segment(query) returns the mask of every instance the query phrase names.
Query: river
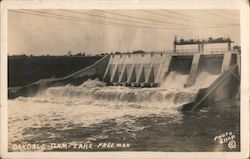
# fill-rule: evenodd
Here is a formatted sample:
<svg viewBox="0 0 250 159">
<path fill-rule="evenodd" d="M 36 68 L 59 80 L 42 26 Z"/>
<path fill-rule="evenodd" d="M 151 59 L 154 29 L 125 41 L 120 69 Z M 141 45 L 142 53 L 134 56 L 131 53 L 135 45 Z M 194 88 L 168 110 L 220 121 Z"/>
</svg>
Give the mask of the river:
<svg viewBox="0 0 250 159">
<path fill-rule="evenodd" d="M 218 77 L 205 72 L 200 74 L 195 85 L 189 88 L 183 88 L 183 85 L 186 80 L 187 76 L 172 72 L 161 86 L 157 88 L 133 88 L 118 86 L 106 86 L 105 83 L 95 80 L 89 80 L 78 86 L 74 86 L 68 85 L 60 87 L 52 87 L 40 92 L 35 97 L 21 97 L 8 101 L 8 105 L 9 151 L 153 151 L 176 152 L 211 151 L 239 151 L 240 128 L 239 99 L 232 99 L 228 101 L 214 105 L 212 108 L 197 112 L 181 112 L 180 109 L 183 104 L 190 102 L 194 99 L 199 88 L 207 86 Z M 237 146 L 233 148 L 228 146 L 227 142 L 223 143 L 218 143 L 215 139 L 216 136 L 229 132 L 234 135 Z M 53 148 L 34 148 L 20 147 L 20 145 L 35 144 L 44 144 L 48 147 L 51 143 L 55 144 Z M 114 147 L 100 146 L 99 148 L 100 143 L 113 144 Z M 85 148 L 79 147 L 83 144 L 92 144 L 93 147 L 87 145 Z M 123 147 L 118 144 L 128 144 Z M 68 146 L 61 146 L 62 142 Z"/>
</svg>

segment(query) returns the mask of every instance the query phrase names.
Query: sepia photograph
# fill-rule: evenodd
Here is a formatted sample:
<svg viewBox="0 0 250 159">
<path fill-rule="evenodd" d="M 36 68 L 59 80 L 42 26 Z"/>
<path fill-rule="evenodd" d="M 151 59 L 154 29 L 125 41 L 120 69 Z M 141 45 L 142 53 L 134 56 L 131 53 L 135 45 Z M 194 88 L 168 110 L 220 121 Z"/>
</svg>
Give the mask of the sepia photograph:
<svg viewBox="0 0 250 159">
<path fill-rule="evenodd" d="M 106 8 L 94 7 L 73 8 L 15 7 L 6 9 L 4 29 L 5 33 L 4 37 L 6 45 L 2 45 L 1 50 L 7 51 L 1 55 L 1 69 L 5 72 L 6 78 L 1 81 L 1 93 L 5 92 L 5 96 L 1 95 L 2 106 L 6 111 L 1 112 L 2 123 L 6 122 L 1 131 L 5 131 L 4 142 L 7 154 L 13 154 L 35 152 L 46 154 L 48 152 L 58 153 L 65 152 L 70 153 L 77 152 L 94 154 L 98 152 L 109 152 L 112 159 L 112 153 L 119 152 L 131 157 L 134 152 L 144 153 L 149 152 L 158 153 L 199 152 L 238 153 L 245 152 L 246 145 L 248 136 L 243 137 L 242 119 L 247 120 L 242 107 L 249 108 L 244 101 L 249 101 L 248 88 L 249 75 L 241 70 L 249 69 L 249 62 L 243 59 L 248 57 L 242 35 L 242 8 L 207 8 L 203 9 L 191 8 L 132 8 L 110 7 Z"/>
</svg>

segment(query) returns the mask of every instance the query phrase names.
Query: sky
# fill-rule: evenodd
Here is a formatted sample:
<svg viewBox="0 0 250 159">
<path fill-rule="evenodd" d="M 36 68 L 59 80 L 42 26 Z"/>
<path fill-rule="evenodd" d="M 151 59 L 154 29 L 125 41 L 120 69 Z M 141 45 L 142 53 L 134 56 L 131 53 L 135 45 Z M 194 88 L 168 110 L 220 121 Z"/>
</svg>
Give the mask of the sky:
<svg viewBox="0 0 250 159">
<path fill-rule="evenodd" d="M 8 10 L 8 53 L 11 55 L 25 54 L 30 55 L 65 55 L 70 51 L 74 54 L 81 52 L 91 55 L 102 53 L 118 52 L 125 52 L 137 50 L 152 51 L 157 51 L 172 50 L 174 37 L 176 34 L 178 39 L 184 38 L 185 39 L 206 39 L 210 37 L 216 38 L 221 37 L 229 37 L 236 42 L 232 45 L 240 45 L 240 23 L 239 10 Z"/>
</svg>

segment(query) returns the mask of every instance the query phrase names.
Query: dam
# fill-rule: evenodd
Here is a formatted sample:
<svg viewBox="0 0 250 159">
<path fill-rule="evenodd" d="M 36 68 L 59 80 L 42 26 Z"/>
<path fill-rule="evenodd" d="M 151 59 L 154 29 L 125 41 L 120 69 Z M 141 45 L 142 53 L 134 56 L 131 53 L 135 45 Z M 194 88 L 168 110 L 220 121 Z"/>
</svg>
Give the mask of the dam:
<svg viewBox="0 0 250 159">
<path fill-rule="evenodd" d="M 214 75 L 218 75 L 218 77 L 207 89 L 200 89 L 194 102 L 188 104 L 182 109 L 187 110 L 196 110 L 201 108 L 205 105 L 231 98 L 239 94 L 240 76 L 240 50 L 230 48 L 233 41 L 229 38 L 210 38 L 205 40 L 193 39 L 186 40 L 182 39 L 177 40 L 177 36 L 175 38 L 172 51 L 150 52 L 118 53 L 105 56 L 95 63 L 81 70 L 62 78 L 43 79 L 17 89 L 9 88 L 8 95 L 10 99 L 16 98 L 20 96 L 33 96 L 40 91 L 49 87 L 63 86 L 68 84 L 75 85 L 79 85 L 88 80 L 97 78 L 101 81 L 105 82 L 108 86 L 144 87 L 160 87 L 172 72 L 188 76 L 183 86 L 185 88 L 192 87 L 196 82 L 198 76 L 204 71 Z M 220 44 L 224 47 L 212 49 L 207 46 Z M 192 49 L 178 49 L 184 46 L 192 46 Z M 171 85 L 171 82 L 164 84 Z"/>
<path fill-rule="evenodd" d="M 144 53 L 124 54 L 119 54 L 111 55 L 104 74 L 102 79 L 109 85 L 119 85 L 137 87 L 148 87 L 159 86 L 165 79 L 171 71 L 179 73 L 188 75 L 188 79 L 184 85 L 185 87 L 189 87 L 194 84 L 198 74 L 202 71 L 206 71 L 212 74 L 219 74 L 226 70 L 228 70 L 231 65 L 237 64 L 237 52 L 232 52 L 230 46 L 232 41 L 229 39 L 225 39 L 215 40 L 211 39 L 207 41 L 184 41 L 182 40 L 174 42 L 174 48 L 175 48 L 173 52 L 148 52 Z M 206 51 L 204 49 L 204 45 L 211 44 L 215 43 L 228 43 L 228 48 L 224 50 Z M 176 50 L 176 45 L 195 45 L 198 44 L 198 50 L 184 50 L 180 51 Z"/>
</svg>

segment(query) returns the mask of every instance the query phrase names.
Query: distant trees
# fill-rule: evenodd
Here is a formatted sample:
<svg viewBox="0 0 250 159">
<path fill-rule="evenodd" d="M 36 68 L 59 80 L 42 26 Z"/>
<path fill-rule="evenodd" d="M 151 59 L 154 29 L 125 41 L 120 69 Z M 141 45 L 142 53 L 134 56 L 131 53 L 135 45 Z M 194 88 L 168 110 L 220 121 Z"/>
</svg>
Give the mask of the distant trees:
<svg viewBox="0 0 250 159">
<path fill-rule="evenodd" d="M 84 52 L 80 53 L 82 52 L 78 53 L 77 52 L 76 56 L 86 56 L 86 54 Z"/>
<path fill-rule="evenodd" d="M 50 57 L 48 56 L 55 57 L 63 56 L 67 57 L 82 56 L 100 56 L 111 55 L 130 54 L 141 54 L 146 52 L 142 50 L 134 50 L 136 51 L 128 52 L 118 52 L 120 51 L 112 52 L 104 52 L 97 54 L 88 54 L 84 52 L 78 52 L 74 53 L 71 51 L 66 52 L 64 55 L 47 54 L 42 55 L 28 54 L 22 54 L 16 55 L 14 54 L 10 55 L 10 54 L 7 56 L 12 57 L 18 57 L 22 58 L 35 57 Z"/>
<path fill-rule="evenodd" d="M 73 54 L 71 51 L 68 51 L 67 56 L 86 56 L 86 53 L 85 52 L 81 52 Z"/>
<path fill-rule="evenodd" d="M 25 58 L 29 57 L 25 54 L 20 54 L 22 55 L 8 55 L 9 58 Z"/>
</svg>

